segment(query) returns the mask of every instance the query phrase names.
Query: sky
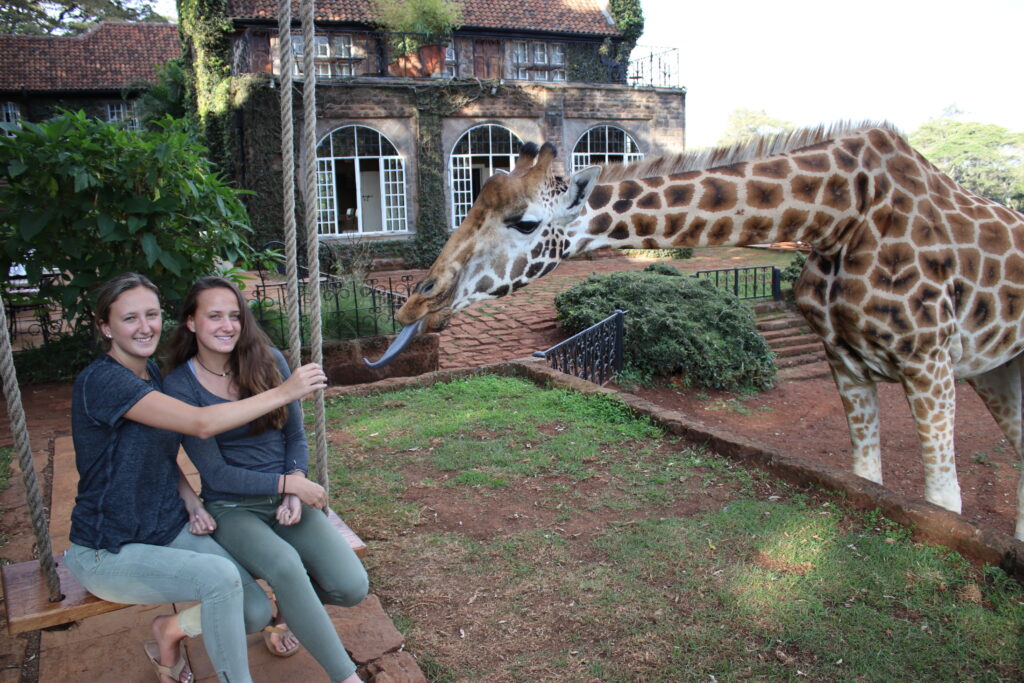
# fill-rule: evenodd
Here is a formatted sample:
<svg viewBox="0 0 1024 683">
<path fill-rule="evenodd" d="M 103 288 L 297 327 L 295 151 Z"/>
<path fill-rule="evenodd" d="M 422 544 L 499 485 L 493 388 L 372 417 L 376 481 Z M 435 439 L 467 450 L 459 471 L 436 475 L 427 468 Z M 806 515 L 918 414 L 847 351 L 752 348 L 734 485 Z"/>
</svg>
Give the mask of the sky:
<svg viewBox="0 0 1024 683">
<path fill-rule="evenodd" d="M 801 126 L 845 120 L 887 120 L 908 134 L 953 105 L 964 112 L 960 119 L 1000 125 L 1012 131 L 1024 132 L 1024 93 L 1019 33 L 1024 23 L 1024 0 L 700 0 L 642 0 L 646 29 L 639 44 L 678 48 L 680 83 L 686 90 L 686 144 L 688 149 L 713 145 L 725 130 L 730 112 L 740 108 L 766 111 L 768 115 Z M 174 0 L 157 0 L 158 13 L 175 16 Z"/>
<path fill-rule="evenodd" d="M 679 48 L 680 84 L 686 88 L 686 148 L 714 145 L 724 131 L 731 112 L 739 108 L 763 110 L 770 116 L 802 126 L 844 120 L 887 120 L 908 134 L 953 105 L 964 112 L 960 120 L 995 124 L 1024 133 L 1024 96 L 1020 29 L 1024 24 L 1024 0 L 846 0 L 719 0 L 691 2 L 684 0 L 642 0 L 646 28 L 639 44 Z"/>
</svg>

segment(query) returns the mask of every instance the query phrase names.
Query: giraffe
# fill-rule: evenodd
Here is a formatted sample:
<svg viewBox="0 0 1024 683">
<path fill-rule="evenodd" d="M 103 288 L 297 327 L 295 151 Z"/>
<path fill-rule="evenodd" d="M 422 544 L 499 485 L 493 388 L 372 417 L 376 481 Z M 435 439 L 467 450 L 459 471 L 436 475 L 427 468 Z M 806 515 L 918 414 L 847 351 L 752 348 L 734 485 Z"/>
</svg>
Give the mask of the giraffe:
<svg viewBox="0 0 1024 683">
<path fill-rule="evenodd" d="M 584 169 L 565 180 L 553 174 L 554 146 L 525 145 L 512 173 L 491 176 L 462 224 L 451 236 L 424 279 L 398 313 L 405 339 L 394 342 L 386 362 L 418 331 L 443 329 L 453 314 L 475 301 L 504 295 L 550 272 L 564 259 L 597 248 L 662 248 L 739 245 L 779 241 L 804 241 L 813 248 L 794 290 L 798 309 L 823 341 L 849 425 L 854 473 L 882 484 L 877 382 L 898 382 L 903 386 L 916 425 L 925 472 L 925 499 L 960 514 L 961 498 L 956 474 L 953 434 L 956 378 L 965 378 L 977 392 L 1018 455 L 1022 455 L 1021 388 L 1024 312 L 1024 216 L 964 189 L 929 163 L 888 123 L 865 123 L 813 127 L 729 148 Z M 1018 485 L 1017 539 L 1024 540 L 1024 476 Z"/>
</svg>

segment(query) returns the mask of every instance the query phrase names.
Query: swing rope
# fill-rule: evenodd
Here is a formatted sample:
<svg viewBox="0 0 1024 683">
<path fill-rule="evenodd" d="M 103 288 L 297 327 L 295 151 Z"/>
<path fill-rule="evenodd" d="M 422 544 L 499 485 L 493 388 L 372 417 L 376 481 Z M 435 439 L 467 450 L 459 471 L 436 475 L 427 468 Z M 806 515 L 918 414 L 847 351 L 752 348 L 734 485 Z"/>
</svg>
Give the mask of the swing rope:
<svg viewBox="0 0 1024 683">
<path fill-rule="evenodd" d="M 35 536 L 39 563 L 46 581 L 50 602 L 60 602 L 63 597 L 54 559 L 44 505 L 38 485 L 20 390 L 16 375 L 6 312 L 6 302 L 0 302 L 0 329 L 0 370 L 11 428 L 16 447 L 29 510 Z"/>
<path fill-rule="evenodd" d="M 306 239 L 308 312 L 310 321 L 311 361 L 323 365 L 321 314 L 319 247 L 317 231 L 316 144 L 315 57 L 314 32 L 315 9 L 313 0 L 301 0 L 300 13 L 303 47 L 303 127 L 300 142 L 300 189 L 302 193 L 304 234 Z M 294 143 L 292 104 L 292 81 L 291 0 L 278 0 L 279 47 L 281 68 L 281 95 L 282 161 L 285 202 L 285 236 L 288 282 L 290 363 L 296 368 L 300 362 L 297 261 L 293 171 L 295 167 L 293 155 Z M 326 421 L 323 391 L 317 391 L 314 400 L 314 430 L 316 445 L 317 482 L 330 492 L 327 462 Z"/>
</svg>

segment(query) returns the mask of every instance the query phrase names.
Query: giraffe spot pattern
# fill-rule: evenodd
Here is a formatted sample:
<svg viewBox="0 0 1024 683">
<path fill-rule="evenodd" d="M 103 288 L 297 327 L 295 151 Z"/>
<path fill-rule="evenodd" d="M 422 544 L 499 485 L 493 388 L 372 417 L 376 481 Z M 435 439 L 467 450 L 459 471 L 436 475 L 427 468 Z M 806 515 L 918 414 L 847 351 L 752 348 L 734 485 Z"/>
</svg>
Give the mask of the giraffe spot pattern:
<svg viewBox="0 0 1024 683">
<path fill-rule="evenodd" d="M 702 194 L 698 203 L 698 208 L 705 211 L 717 212 L 733 208 L 737 202 L 737 192 L 734 183 L 712 177 L 702 180 Z"/>
<path fill-rule="evenodd" d="M 664 184 L 665 181 L 663 177 L 656 176 L 642 179 L 641 182 L 648 187 L 657 188 Z"/>
<path fill-rule="evenodd" d="M 610 186 L 606 185 L 597 185 L 592 191 L 588 200 L 588 204 L 591 209 L 596 210 L 604 208 L 609 202 L 612 196 L 612 190 Z"/>
<path fill-rule="evenodd" d="M 684 228 L 687 217 L 687 213 L 675 213 L 665 215 L 665 229 L 663 235 L 666 238 L 670 238 Z"/>
<path fill-rule="evenodd" d="M 784 199 L 784 194 L 782 185 L 776 183 L 772 183 L 755 180 L 751 180 L 746 183 L 747 202 L 752 208 L 759 209 L 773 209 L 781 205 Z"/>
<path fill-rule="evenodd" d="M 674 185 L 665 189 L 665 201 L 667 207 L 677 207 L 689 205 L 693 198 L 695 190 L 694 184 L 684 184 L 680 185 Z"/>
<path fill-rule="evenodd" d="M 697 244 L 700 238 L 704 233 L 707 227 L 708 221 L 702 217 L 696 216 L 692 221 L 685 233 L 681 233 L 675 241 L 674 244 L 678 246 Z"/>
<path fill-rule="evenodd" d="M 792 166 L 788 160 L 783 158 L 768 162 L 757 163 L 752 166 L 752 175 L 766 178 L 783 180 L 788 177 L 792 170 Z"/>
<path fill-rule="evenodd" d="M 979 234 L 978 245 L 986 252 L 996 254 L 1003 254 L 1010 250 L 1010 242 L 1006 228 L 1003 224 L 995 222 L 987 222 L 979 225 Z"/>
<path fill-rule="evenodd" d="M 615 227 L 609 235 L 612 239 L 621 240 L 627 240 L 630 236 L 630 232 L 628 226 L 625 222 L 621 220 L 615 223 Z"/>
<path fill-rule="evenodd" d="M 795 165 L 801 170 L 814 173 L 823 173 L 831 170 L 831 163 L 829 157 L 825 154 L 812 154 L 814 155 L 799 156 L 794 158 Z"/>
<path fill-rule="evenodd" d="M 807 203 L 816 203 L 817 199 L 818 193 L 823 183 L 823 179 L 815 176 L 799 175 L 791 180 L 791 189 L 794 199 Z"/>
<path fill-rule="evenodd" d="M 658 224 L 656 218 L 652 216 L 643 214 L 634 214 L 631 219 L 634 227 L 634 234 L 640 237 L 647 237 L 654 234 Z"/>
<path fill-rule="evenodd" d="M 647 194 L 642 196 L 636 203 L 638 209 L 651 210 L 657 210 L 661 208 L 661 197 L 659 193 L 655 192 L 650 192 Z"/>
<path fill-rule="evenodd" d="M 886 167 L 889 174 L 896 183 L 915 196 L 923 194 L 925 189 L 924 183 L 920 173 L 918 165 L 914 162 L 912 158 L 905 156 L 896 156 L 888 161 Z"/>
<path fill-rule="evenodd" d="M 620 182 L 617 195 L 622 200 L 632 200 L 639 196 L 643 192 L 643 188 L 637 181 L 630 180 Z"/>
<path fill-rule="evenodd" d="M 826 206 L 833 208 L 839 211 L 844 211 L 852 206 L 849 183 L 845 177 L 838 174 L 834 174 L 829 179 L 826 184 L 822 199 L 822 203 Z"/>
<path fill-rule="evenodd" d="M 740 244 L 752 244 L 765 241 L 768 237 L 773 226 L 773 221 L 769 218 L 765 216 L 753 216 L 746 219 L 743 224 L 743 232 L 739 240 Z"/>
<path fill-rule="evenodd" d="M 613 220 L 609 214 L 605 213 L 601 213 L 594 217 L 589 223 L 587 233 L 594 235 L 598 235 L 606 233 L 610 227 Z"/>
<path fill-rule="evenodd" d="M 808 220 L 809 215 L 809 211 L 792 208 L 789 208 L 784 211 L 779 223 L 780 236 L 782 241 L 794 241 Z"/>
</svg>

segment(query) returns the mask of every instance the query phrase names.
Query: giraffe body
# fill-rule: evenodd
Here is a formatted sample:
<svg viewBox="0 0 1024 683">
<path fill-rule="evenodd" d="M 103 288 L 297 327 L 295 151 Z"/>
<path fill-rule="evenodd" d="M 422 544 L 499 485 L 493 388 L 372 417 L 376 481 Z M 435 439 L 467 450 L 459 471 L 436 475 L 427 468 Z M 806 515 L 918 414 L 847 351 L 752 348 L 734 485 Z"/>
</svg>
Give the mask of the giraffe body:
<svg viewBox="0 0 1024 683">
<path fill-rule="evenodd" d="M 961 507 L 953 443 L 955 379 L 966 378 L 983 399 L 1004 434 L 1021 456 L 1021 356 L 1024 346 L 1024 216 L 962 188 L 913 150 L 897 132 L 885 124 L 808 129 L 741 147 L 579 171 L 567 182 L 551 174 L 554 147 L 526 146 L 512 174 L 491 177 L 462 225 L 454 232 L 420 287 L 398 313 L 400 322 L 440 329 L 453 313 L 475 301 L 504 295 L 548 273 L 563 259 L 597 248 L 661 248 L 739 245 L 779 241 L 804 241 L 814 249 L 794 289 L 798 308 L 822 340 L 848 418 L 856 473 L 881 484 L 882 476 L 876 382 L 900 382 L 905 389 L 921 443 L 927 501 L 960 513 Z M 1017 537 L 1024 540 L 1024 477 L 1018 489 Z"/>
</svg>

